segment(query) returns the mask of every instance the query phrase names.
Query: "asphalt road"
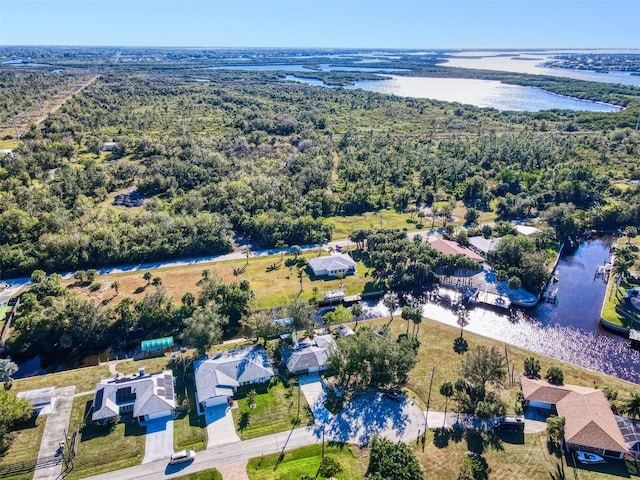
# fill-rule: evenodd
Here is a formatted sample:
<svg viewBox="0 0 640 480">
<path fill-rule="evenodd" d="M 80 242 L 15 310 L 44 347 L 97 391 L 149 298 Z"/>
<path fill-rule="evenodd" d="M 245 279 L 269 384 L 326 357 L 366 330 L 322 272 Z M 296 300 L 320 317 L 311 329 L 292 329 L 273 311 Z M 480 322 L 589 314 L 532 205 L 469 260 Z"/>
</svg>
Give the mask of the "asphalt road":
<svg viewBox="0 0 640 480">
<path fill-rule="evenodd" d="M 313 427 L 305 427 L 241 442 L 218 446 L 213 449 L 198 452 L 194 462 L 177 465 L 169 465 L 167 460 L 159 461 L 90 477 L 91 480 L 111 480 L 115 478 L 119 480 L 146 480 L 172 478 L 187 474 L 212 468 L 241 462 L 264 455 L 280 452 L 284 449 L 288 450 L 316 443 L 321 443 L 322 438 L 317 436 Z"/>
</svg>

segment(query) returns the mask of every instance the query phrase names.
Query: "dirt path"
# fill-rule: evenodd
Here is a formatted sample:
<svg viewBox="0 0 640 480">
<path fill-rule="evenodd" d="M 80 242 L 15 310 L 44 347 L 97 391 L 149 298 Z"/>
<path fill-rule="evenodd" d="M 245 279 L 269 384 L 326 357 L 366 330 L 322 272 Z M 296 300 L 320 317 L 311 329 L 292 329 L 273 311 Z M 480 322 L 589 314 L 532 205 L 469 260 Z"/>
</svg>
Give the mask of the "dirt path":
<svg viewBox="0 0 640 480">
<path fill-rule="evenodd" d="M 49 114 L 53 113 L 59 109 L 68 100 L 79 93 L 93 83 L 100 75 L 84 75 L 71 85 L 56 94 L 51 98 L 42 102 L 42 105 L 38 108 L 33 108 L 21 113 L 16 116 L 16 126 L 21 135 L 28 129 L 30 125 L 35 123 L 37 125 L 43 122 Z M 10 134 L 14 134 L 12 121 L 0 125 L 0 130 L 11 130 Z"/>
<path fill-rule="evenodd" d="M 249 480 L 247 472 L 247 461 L 237 463 L 221 466 L 217 468 L 222 475 L 224 480 Z"/>
</svg>

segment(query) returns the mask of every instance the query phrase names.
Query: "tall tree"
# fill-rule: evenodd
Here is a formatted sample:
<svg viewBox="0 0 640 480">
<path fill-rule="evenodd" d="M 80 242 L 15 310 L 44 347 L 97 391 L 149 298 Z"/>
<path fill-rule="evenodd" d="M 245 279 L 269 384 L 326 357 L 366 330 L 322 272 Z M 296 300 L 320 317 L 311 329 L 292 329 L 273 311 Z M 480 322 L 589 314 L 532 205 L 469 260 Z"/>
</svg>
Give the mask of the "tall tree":
<svg viewBox="0 0 640 480">
<path fill-rule="evenodd" d="M 0 382 L 3 382 L 6 386 L 10 384 L 12 380 L 13 375 L 18 371 L 18 366 L 13 362 L 9 359 L 0 359 Z"/>
<path fill-rule="evenodd" d="M 371 443 L 370 459 L 367 471 L 367 478 L 373 478 L 377 480 L 424 480 L 424 474 L 422 466 L 409 445 L 401 442 L 395 443 L 384 438 L 374 437 Z"/>
<path fill-rule="evenodd" d="M 203 308 L 199 308 L 194 311 L 192 316 L 184 320 L 184 328 L 181 337 L 183 342 L 196 348 L 200 354 L 205 354 L 212 346 L 217 344 L 221 341 L 223 333 L 223 326 L 228 323 L 228 318 L 221 315 L 215 307 L 211 306 L 207 306 Z"/>
<path fill-rule="evenodd" d="M 506 376 L 505 358 L 498 350 L 495 346 L 490 348 L 481 345 L 476 347 L 467 354 L 463 360 L 459 373 L 464 378 L 476 385 L 485 386 L 488 381 L 496 385 L 501 385 Z"/>
<path fill-rule="evenodd" d="M 469 325 L 469 312 L 464 306 L 460 306 L 456 312 L 456 316 L 457 320 L 456 321 L 458 325 L 461 328 L 460 333 L 460 338 L 463 338 L 463 331 L 465 327 Z"/>
<path fill-rule="evenodd" d="M 441 395 L 445 397 L 445 408 L 443 422 L 443 429 L 446 425 L 446 416 L 449 398 L 454 395 L 454 387 L 451 381 L 444 381 L 440 386 L 439 391 Z"/>
<path fill-rule="evenodd" d="M 635 391 L 630 393 L 629 398 L 625 399 L 620 407 L 620 411 L 629 416 L 633 418 L 640 418 L 640 391 Z"/>
</svg>

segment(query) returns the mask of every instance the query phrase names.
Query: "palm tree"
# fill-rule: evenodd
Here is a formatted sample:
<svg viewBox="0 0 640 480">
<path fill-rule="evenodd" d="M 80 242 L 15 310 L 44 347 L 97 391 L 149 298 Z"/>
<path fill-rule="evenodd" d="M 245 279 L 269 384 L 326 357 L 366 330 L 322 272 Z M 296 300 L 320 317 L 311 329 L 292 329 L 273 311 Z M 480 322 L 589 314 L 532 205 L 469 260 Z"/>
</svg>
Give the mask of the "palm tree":
<svg viewBox="0 0 640 480">
<path fill-rule="evenodd" d="M 547 431 L 549 438 L 559 445 L 561 444 L 564 438 L 565 428 L 565 417 L 560 417 L 555 415 L 551 415 L 547 420 Z"/>
<path fill-rule="evenodd" d="M 444 381 L 440 386 L 439 391 L 441 395 L 445 397 L 445 407 L 443 423 L 443 429 L 446 425 L 446 416 L 448 404 L 448 399 L 453 395 L 454 391 L 454 387 L 451 381 Z"/>
<path fill-rule="evenodd" d="M 188 307 L 192 307 L 193 306 L 195 302 L 195 298 L 194 294 L 190 292 L 186 292 L 182 297 L 181 300 L 184 305 Z"/>
<path fill-rule="evenodd" d="M 243 253 L 244 253 L 246 257 L 246 261 L 245 265 L 248 265 L 251 252 L 251 247 L 248 245 L 246 245 L 243 249 Z"/>
<path fill-rule="evenodd" d="M 414 324 L 414 336 L 416 339 L 419 333 L 420 324 L 422 323 L 422 315 L 420 311 L 421 310 L 417 310 L 414 315 L 412 319 L 412 320 Z"/>
<path fill-rule="evenodd" d="M 147 283 L 147 287 L 150 283 L 152 278 L 152 275 L 150 271 L 148 271 L 143 274 L 143 278 Z"/>
<path fill-rule="evenodd" d="M 621 406 L 620 411 L 627 415 L 631 417 L 636 418 L 640 417 L 640 391 L 635 391 L 630 394 L 629 398 L 624 401 Z"/>
<path fill-rule="evenodd" d="M 153 278 L 151 283 L 154 287 L 159 288 L 162 284 L 162 279 L 158 276 L 157 276 Z"/>
<path fill-rule="evenodd" d="M 111 288 L 115 290 L 117 297 L 119 294 L 120 281 L 116 280 L 112 282 L 111 287 Z"/>
<path fill-rule="evenodd" d="M 460 306 L 456 312 L 457 320 L 457 324 L 461 327 L 460 338 L 464 337 L 463 336 L 463 331 L 464 327 L 468 326 L 469 322 L 469 313 L 464 306 Z"/>
<path fill-rule="evenodd" d="M 392 292 L 388 293 L 390 294 L 385 295 L 383 302 L 384 306 L 388 308 L 390 312 L 390 316 L 391 318 L 388 324 L 386 325 L 389 325 L 393 320 L 393 316 L 394 312 L 398 307 L 398 299 L 396 295 Z"/>
</svg>

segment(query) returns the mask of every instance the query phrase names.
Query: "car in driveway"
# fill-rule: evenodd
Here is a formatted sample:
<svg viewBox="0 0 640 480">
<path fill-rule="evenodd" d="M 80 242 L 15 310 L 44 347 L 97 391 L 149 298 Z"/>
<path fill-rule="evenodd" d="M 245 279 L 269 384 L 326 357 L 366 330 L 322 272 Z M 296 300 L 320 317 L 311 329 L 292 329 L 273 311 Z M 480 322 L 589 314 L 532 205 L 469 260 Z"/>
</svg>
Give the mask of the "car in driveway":
<svg viewBox="0 0 640 480">
<path fill-rule="evenodd" d="M 384 398 L 385 397 L 396 402 L 400 402 L 405 401 L 406 397 L 400 393 L 396 391 L 388 390 L 383 391 Z"/>
<path fill-rule="evenodd" d="M 182 451 L 176 452 L 171 455 L 169 463 L 173 465 L 192 461 L 195 457 L 196 453 L 192 450 L 184 450 Z"/>
</svg>

